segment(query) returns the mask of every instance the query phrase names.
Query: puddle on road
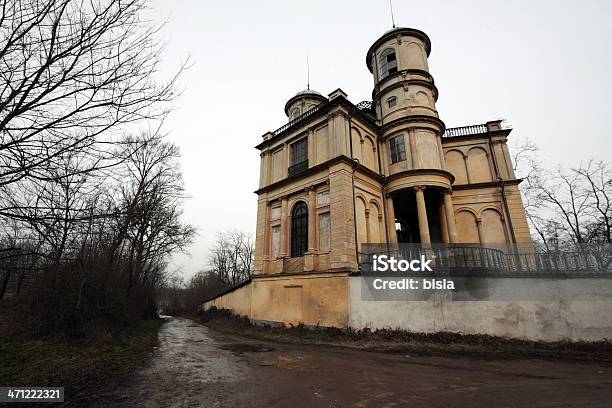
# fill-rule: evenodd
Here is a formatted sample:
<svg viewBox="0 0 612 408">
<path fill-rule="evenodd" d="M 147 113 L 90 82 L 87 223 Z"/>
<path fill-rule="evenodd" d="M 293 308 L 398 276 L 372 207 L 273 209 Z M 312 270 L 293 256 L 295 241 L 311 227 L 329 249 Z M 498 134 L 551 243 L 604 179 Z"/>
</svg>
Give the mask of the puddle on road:
<svg viewBox="0 0 612 408">
<path fill-rule="evenodd" d="M 238 353 L 253 353 L 270 352 L 275 350 L 273 348 L 255 344 L 229 344 L 219 347 L 222 349 Z"/>
</svg>

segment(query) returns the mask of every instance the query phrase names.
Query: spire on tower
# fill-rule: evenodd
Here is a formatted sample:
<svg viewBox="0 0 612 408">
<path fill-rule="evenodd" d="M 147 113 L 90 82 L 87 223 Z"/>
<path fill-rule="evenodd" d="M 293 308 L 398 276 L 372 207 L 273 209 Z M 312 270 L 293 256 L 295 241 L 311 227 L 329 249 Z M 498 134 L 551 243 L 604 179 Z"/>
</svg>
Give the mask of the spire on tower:
<svg viewBox="0 0 612 408">
<path fill-rule="evenodd" d="M 309 56 L 308 51 L 306 56 L 307 62 L 307 89 L 310 89 L 310 80 L 309 63 Z"/>
<path fill-rule="evenodd" d="M 389 0 L 390 10 L 392 22 L 392 27 L 395 28 L 396 28 L 396 26 L 394 20 L 393 8 L 392 4 L 392 0 Z"/>
</svg>

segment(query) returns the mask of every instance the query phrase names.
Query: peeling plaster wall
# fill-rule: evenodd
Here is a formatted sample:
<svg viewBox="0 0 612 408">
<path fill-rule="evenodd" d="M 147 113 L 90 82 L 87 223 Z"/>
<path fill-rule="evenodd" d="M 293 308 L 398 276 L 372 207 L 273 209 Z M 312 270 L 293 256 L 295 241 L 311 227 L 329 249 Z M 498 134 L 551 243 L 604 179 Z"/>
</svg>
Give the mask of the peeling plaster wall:
<svg viewBox="0 0 612 408">
<path fill-rule="evenodd" d="M 440 298 L 423 301 L 363 301 L 361 290 L 361 277 L 350 277 L 350 326 L 354 328 L 399 328 L 416 332 L 434 332 L 445 331 L 469 334 L 479 334 L 545 341 L 571 340 L 595 341 L 612 338 L 612 279 L 580 279 L 564 280 L 491 278 L 487 279 L 489 287 L 494 287 L 495 291 L 479 300 L 455 301 Z M 531 288 L 531 296 L 546 292 L 546 300 L 507 300 L 519 295 L 527 288 Z"/>
</svg>

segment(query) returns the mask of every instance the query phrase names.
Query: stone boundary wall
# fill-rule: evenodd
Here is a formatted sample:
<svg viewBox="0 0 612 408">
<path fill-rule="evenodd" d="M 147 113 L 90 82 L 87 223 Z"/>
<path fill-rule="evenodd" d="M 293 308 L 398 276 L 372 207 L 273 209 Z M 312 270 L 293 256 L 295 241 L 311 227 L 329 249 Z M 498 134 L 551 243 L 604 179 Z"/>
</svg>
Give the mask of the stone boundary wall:
<svg viewBox="0 0 612 408">
<path fill-rule="evenodd" d="M 205 311 L 214 306 L 219 309 L 225 309 L 232 310 L 235 314 L 249 318 L 251 318 L 251 308 L 252 286 L 252 281 L 247 284 L 239 287 L 223 294 L 202 304 L 202 309 Z"/>
<path fill-rule="evenodd" d="M 454 301 L 440 297 L 417 301 L 362 301 L 361 276 L 352 276 L 350 280 L 350 326 L 357 329 L 368 327 L 372 329 L 385 328 L 397 328 L 411 331 L 428 333 L 445 331 L 467 334 L 480 334 L 532 340 L 549 341 L 569 340 L 574 341 L 598 341 L 612 338 L 612 279 L 567 279 L 563 280 L 526 278 L 513 279 L 505 278 L 487 278 L 487 284 L 495 290 L 487 296 L 472 300 Z M 528 288 L 528 297 L 523 292 Z M 517 298 L 530 300 L 512 300 Z"/>
</svg>

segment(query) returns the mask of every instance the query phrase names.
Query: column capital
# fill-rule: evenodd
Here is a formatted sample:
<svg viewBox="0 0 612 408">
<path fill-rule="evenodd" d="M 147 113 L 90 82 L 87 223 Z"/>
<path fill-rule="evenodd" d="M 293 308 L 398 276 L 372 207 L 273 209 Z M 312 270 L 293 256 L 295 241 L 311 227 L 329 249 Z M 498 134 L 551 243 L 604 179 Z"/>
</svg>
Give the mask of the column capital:
<svg viewBox="0 0 612 408">
<path fill-rule="evenodd" d="M 421 185 L 416 185 L 418 186 L 414 186 L 414 190 L 417 191 L 423 191 L 425 190 L 425 186 Z"/>
</svg>

